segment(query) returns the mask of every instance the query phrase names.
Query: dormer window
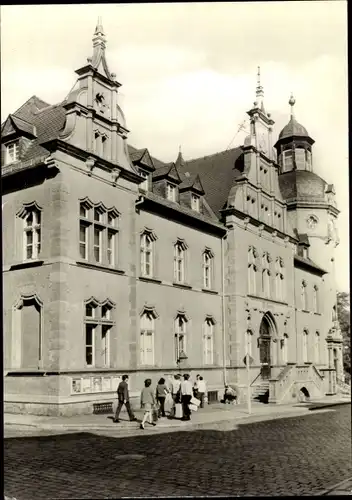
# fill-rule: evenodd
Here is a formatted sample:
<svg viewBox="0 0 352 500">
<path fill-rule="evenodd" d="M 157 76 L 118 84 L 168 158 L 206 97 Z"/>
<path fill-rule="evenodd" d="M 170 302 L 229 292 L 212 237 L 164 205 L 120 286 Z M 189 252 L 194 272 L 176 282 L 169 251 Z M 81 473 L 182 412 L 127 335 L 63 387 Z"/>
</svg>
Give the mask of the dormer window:
<svg viewBox="0 0 352 500">
<path fill-rule="evenodd" d="M 198 212 L 200 211 L 200 197 L 194 194 L 192 194 L 191 199 L 191 208 L 194 210 Z"/>
<path fill-rule="evenodd" d="M 19 141 L 17 140 L 6 145 L 6 164 L 9 164 L 19 160 Z"/>
<path fill-rule="evenodd" d="M 167 188 L 166 192 L 167 196 L 167 199 L 174 202 L 176 201 L 176 186 L 170 183 L 167 183 Z"/>
<path fill-rule="evenodd" d="M 283 152 L 282 159 L 282 172 L 286 172 L 292 170 L 293 168 L 293 151 L 291 150 L 287 150 Z"/>
<path fill-rule="evenodd" d="M 144 180 L 143 182 L 139 184 L 139 188 L 145 191 L 148 191 L 149 187 L 149 176 L 147 172 L 141 169 L 139 170 L 139 174 Z"/>
</svg>

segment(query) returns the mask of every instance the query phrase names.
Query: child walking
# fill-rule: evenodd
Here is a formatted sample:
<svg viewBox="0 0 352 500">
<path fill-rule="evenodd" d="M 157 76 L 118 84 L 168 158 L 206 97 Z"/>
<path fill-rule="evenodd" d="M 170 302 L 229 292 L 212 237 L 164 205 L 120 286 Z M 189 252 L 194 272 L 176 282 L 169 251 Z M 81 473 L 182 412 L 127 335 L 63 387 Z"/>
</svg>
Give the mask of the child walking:
<svg viewBox="0 0 352 500">
<path fill-rule="evenodd" d="M 153 422 L 152 415 L 152 411 L 156 404 L 154 392 L 151 387 L 151 383 L 152 383 L 151 379 L 146 379 L 144 383 L 145 385 L 141 392 L 141 408 L 145 410 L 142 422 L 140 426 L 141 429 L 145 429 L 144 425 L 148 418 L 150 424 L 154 426 L 157 424 Z"/>
</svg>

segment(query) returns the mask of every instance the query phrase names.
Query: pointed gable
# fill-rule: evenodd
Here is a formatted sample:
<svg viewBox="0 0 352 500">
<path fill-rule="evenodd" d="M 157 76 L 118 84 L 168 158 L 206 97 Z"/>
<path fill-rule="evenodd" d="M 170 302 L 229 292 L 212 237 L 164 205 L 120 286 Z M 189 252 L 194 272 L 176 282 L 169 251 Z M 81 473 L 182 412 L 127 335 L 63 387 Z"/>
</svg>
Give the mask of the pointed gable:
<svg viewBox="0 0 352 500">
<path fill-rule="evenodd" d="M 141 149 L 136 149 L 129 146 L 129 151 L 130 157 L 133 163 L 145 168 L 151 172 L 155 170 L 155 166 L 154 165 L 153 160 L 147 148 Z"/>
<path fill-rule="evenodd" d="M 169 180 L 179 185 L 182 181 L 177 169 L 175 163 L 171 162 L 173 163 L 168 164 L 156 169 L 153 173 L 153 181 L 161 180 L 164 179 Z"/>
<path fill-rule="evenodd" d="M 2 140 L 3 140 L 11 136 L 25 136 L 31 139 L 36 138 L 36 129 L 33 124 L 28 122 L 21 118 L 17 117 L 14 115 L 9 115 L 2 127 L 1 132 Z"/>
<path fill-rule="evenodd" d="M 204 189 L 201 182 L 200 178 L 198 174 L 194 174 L 192 175 L 188 172 L 186 172 L 182 177 L 182 182 L 179 187 L 180 192 L 183 191 L 193 191 L 200 195 L 204 195 L 205 193 Z"/>
</svg>

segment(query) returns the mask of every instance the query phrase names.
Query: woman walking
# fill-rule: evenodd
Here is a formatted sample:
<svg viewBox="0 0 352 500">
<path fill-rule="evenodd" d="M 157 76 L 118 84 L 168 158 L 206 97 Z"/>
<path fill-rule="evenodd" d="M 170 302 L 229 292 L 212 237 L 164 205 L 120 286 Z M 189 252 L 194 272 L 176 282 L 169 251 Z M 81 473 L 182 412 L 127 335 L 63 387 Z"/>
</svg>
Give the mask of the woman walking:
<svg viewBox="0 0 352 500">
<path fill-rule="evenodd" d="M 145 385 L 141 392 L 141 408 L 144 409 L 144 414 L 143 419 L 140 425 L 140 429 L 145 429 L 144 425 L 148 418 L 150 424 L 154 426 L 157 424 L 153 422 L 152 415 L 152 411 L 156 404 L 154 393 L 153 389 L 151 387 L 151 383 L 152 383 L 151 379 L 146 379 L 144 383 Z"/>
<path fill-rule="evenodd" d="M 165 417 L 165 400 L 166 396 L 169 392 L 169 391 L 165 383 L 165 379 L 161 378 L 157 384 L 156 393 L 157 400 L 160 406 L 159 407 L 158 416 L 161 417 L 159 416 Z"/>
</svg>

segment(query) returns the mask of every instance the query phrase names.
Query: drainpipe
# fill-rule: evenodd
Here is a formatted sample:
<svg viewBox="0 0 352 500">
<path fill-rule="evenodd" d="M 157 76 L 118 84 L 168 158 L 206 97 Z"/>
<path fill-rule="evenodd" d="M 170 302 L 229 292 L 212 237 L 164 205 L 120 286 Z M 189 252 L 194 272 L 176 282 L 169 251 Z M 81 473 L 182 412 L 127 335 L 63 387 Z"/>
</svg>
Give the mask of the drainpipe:
<svg viewBox="0 0 352 500">
<path fill-rule="evenodd" d="M 224 242 L 228 235 L 228 229 L 226 229 L 226 233 L 224 235 L 221 239 L 221 252 L 222 284 L 221 292 L 222 306 L 222 343 L 223 351 L 222 355 L 223 361 L 223 375 L 224 387 L 227 383 L 226 362 L 226 328 L 225 305 L 225 274 L 224 251 Z"/>
</svg>

